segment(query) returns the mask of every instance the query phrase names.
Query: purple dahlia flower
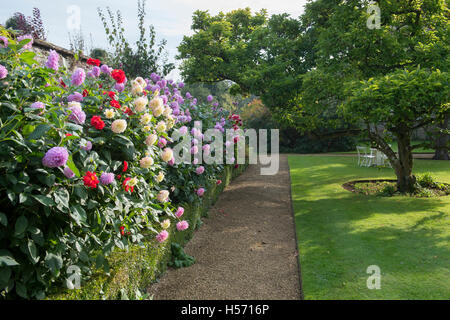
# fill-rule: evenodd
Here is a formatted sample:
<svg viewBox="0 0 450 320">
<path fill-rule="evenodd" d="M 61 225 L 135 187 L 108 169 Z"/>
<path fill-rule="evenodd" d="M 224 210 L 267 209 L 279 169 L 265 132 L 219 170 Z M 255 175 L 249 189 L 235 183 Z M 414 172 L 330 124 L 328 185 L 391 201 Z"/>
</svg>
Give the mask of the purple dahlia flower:
<svg viewBox="0 0 450 320">
<path fill-rule="evenodd" d="M 63 166 L 65 165 L 68 159 L 69 155 L 67 149 L 63 147 L 54 147 L 47 151 L 47 152 L 43 158 L 42 160 L 42 164 L 46 167 L 50 167 L 51 168 Z"/>
</svg>

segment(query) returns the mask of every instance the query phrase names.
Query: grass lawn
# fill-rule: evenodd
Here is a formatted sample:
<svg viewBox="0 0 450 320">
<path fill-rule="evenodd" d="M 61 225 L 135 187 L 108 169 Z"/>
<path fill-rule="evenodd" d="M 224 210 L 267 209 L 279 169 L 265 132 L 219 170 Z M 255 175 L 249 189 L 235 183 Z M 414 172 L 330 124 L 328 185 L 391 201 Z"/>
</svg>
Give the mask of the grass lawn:
<svg viewBox="0 0 450 320">
<path fill-rule="evenodd" d="M 436 151 L 435 150 L 421 147 L 413 150 L 413 153 L 433 153 Z M 391 142 L 390 142 L 392 149 L 394 152 L 398 152 L 398 145 L 397 141 L 393 141 Z M 333 152 L 331 153 L 342 154 L 349 154 L 356 153 L 356 148 L 354 151 L 338 152 Z M 424 143 L 421 141 L 412 141 L 412 143 L 411 143 L 413 146 L 416 145 Z M 366 142 L 361 142 L 356 145 L 360 146 L 368 146 L 370 145 Z"/>
<path fill-rule="evenodd" d="M 392 169 L 363 168 L 357 167 L 355 157 L 325 156 L 289 156 L 292 185 L 292 195 L 299 249 L 304 294 L 306 299 L 450 299 L 450 196 L 437 198 L 416 198 L 397 196 L 391 198 L 359 195 L 345 190 L 340 185 L 351 180 L 371 178 L 395 178 Z M 430 172 L 440 182 L 450 183 L 450 161 L 415 160 L 414 169 L 416 173 Z M 366 283 L 367 279 L 370 275 L 365 272 L 370 265 L 378 265 L 381 270 L 381 290 L 368 290 Z"/>
</svg>

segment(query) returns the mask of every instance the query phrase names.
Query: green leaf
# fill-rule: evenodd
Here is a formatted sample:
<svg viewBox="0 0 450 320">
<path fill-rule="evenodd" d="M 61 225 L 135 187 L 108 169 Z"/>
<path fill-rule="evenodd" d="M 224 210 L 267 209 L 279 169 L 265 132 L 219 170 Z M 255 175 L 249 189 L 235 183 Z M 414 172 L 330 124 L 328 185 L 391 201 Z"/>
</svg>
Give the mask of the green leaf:
<svg viewBox="0 0 450 320">
<path fill-rule="evenodd" d="M 80 125 L 79 125 L 72 123 L 69 122 L 65 124 L 66 128 L 67 129 L 73 131 L 77 131 L 81 132 L 83 131 L 83 127 Z M 77 139 L 79 138 L 75 136 L 71 136 L 71 139 Z M 67 140 L 69 140 L 68 138 Z"/>
<path fill-rule="evenodd" d="M 68 191 L 65 189 L 59 189 L 53 193 L 53 195 L 55 202 L 58 206 L 58 208 L 62 206 L 69 208 L 69 199 L 70 197 Z"/>
<path fill-rule="evenodd" d="M 73 161 L 72 155 L 70 155 L 66 164 L 67 164 L 67 165 L 73 172 L 77 177 L 80 177 L 81 175 L 78 169 Z"/>
<path fill-rule="evenodd" d="M 52 127 L 48 124 L 41 124 L 34 129 L 34 130 L 28 137 L 29 140 L 36 140 L 40 138 L 48 132 Z"/>
<path fill-rule="evenodd" d="M 55 86 L 48 86 L 50 87 L 46 87 L 43 89 L 44 91 L 49 93 L 52 92 L 58 91 L 63 92 L 63 89 L 59 87 Z"/>
<path fill-rule="evenodd" d="M 19 203 L 23 203 L 27 201 L 28 197 L 29 196 L 25 193 L 20 193 L 19 196 Z"/>
<path fill-rule="evenodd" d="M 13 258 L 11 253 L 7 250 L 0 250 L 0 266 L 15 266 L 20 264 Z"/>
<path fill-rule="evenodd" d="M 45 259 L 45 265 L 55 274 L 62 268 L 63 262 L 63 261 L 60 255 L 58 255 L 51 253 L 47 253 Z"/>
<path fill-rule="evenodd" d="M 40 229 L 39 229 L 35 227 L 29 227 L 28 230 L 31 234 L 31 236 L 35 243 L 36 243 L 41 246 L 45 245 L 43 244 L 45 243 L 43 234 Z"/>
<path fill-rule="evenodd" d="M 15 287 L 16 285 L 16 293 L 21 297 L 25 299 L 27 299 L 28 298 L 26 286 L 23 284 L 19 282 L 16 282 Z"/>
<path fill-rule="evenodd" d="M 11 273 L 11 268 L 7 267 L 4 267 L 0 268 L 0 290 L 1 290 L 6 287 L 8 283 L 12 272 Z"/>
<path fill-rule="evenodd" d="M 27 249 L 28 247 L 28 252 L 31 258 L 35 265 L 39 260 L 38 251 L 33 241 L 32 240 L 28 240 Z"/>
<path fill-rule="evenodd" d="M 38 180 L 46 185 L 50 187 L 54 185 L 56 178 L 57 177 L 53 174 L 48 174 L 50 175 L 37 175 Z"/>
<path fill-rule="evenodd" d="M 24 51 L 20 56 L 20 60 L 29 65 L 38 64 L 38 63 L 34 58 L 36 55 L 37 54 L 31 51 Z"/>
<path fill-rule="evenodd" d="M 22 214 L 17 220 L 15 224 L 15 234 L 17 235 L 21 235 L 25 230 L 28 224 L 28 220 Z"/>
<path fill-rule="evenodd" d="M 0 223 L 4 225 L 6 227 L 8 223 L 7 217 L 4 213 L 0 212 Z"/>
<path fill-rule="evenodd" d="M 55 204 L 55 202 L 49 197 L 42 195 L 32 195 L 37 201 L 45 206 L 54 206 Z"/>
<path fill-rule="evenodd" d="M 74 204 L 76 205 L 71 206 L 71 214 L 70 212 L 71 217 L 75 220 L 78 225 L 85 224 L 87 220 L 87 216 L 85 210 L 78 204 Z"/>
</svg>

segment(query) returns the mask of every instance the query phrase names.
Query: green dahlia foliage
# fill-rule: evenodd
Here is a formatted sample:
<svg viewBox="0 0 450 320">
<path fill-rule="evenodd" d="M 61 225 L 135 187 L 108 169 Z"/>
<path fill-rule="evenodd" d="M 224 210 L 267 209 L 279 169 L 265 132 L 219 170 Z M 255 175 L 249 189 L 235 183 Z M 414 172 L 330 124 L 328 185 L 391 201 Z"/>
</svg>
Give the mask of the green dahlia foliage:
<svg viewBox="0 0 450 320">
<path fill-rule="evenodd" d="M 128 82 L 123 70 L 114 70 L 94 59 L 88 59 L 89 69 L 78 68 L 69 74 L 64 67 L 60 67 L 58 54 L 52 51 L 45 66 L 38 66 L 31 51 L 32 40 L 26 38 L 22 41 L 2 37 L 0 43 L 0 291 L 2 297 L 44 298 L 50 287 L 63 285 L 69 270 L 80 269 L 83 279 L 87 278 L 95 267 L 108 271 L 108 263 L 105 257 L 117 247 L 123 249 L 132 244 L 139 244 L 150 238 L 162 242 L 170 236 L 167 230 L 171 222 L 177 224 L 177 232 L 181 232 L 190 226 L 182 219 L 184 208 L 173 205 L 199 199 L 211 184 L 220 182 L 216 178 L 224 169 L 224 165 L 176 164 L 171 147 L 174 143 L 171 137 L 173 130 L 191 131 L 195 120 L 202 121 L 204 129 L 215 127 L 220 131 L 233 125 L 226 111 L 211 105 L 196 105 L 196 100 L 190 96 L 183 98 L 179 89 L 184 84 L 165 80 L 153 73 L 150 79 L 137 78 Z"/>
</svg>

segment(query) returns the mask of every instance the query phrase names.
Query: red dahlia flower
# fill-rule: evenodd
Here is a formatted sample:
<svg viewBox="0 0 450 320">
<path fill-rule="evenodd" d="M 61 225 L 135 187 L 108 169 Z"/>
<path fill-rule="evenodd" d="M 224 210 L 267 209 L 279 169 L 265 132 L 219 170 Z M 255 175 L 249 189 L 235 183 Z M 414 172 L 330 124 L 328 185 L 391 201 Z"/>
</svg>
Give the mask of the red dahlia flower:
<svg viewBox="0 0 450 320">
<path fill-rule="evenodd" d="M 134 190 L 134 186 L 130 186 L 128 185 L 128 181 L 132 179 L 129 177 L 127 178 L 123 181 L 123 185 L 124 189 L 126 192 L 130 191 L 132 193 Z"/>
<path fill-rule="evenodd" d="M 128 115 L 130 116 L 134 114 L 133 113 L 132 111 L 128 106 L 124 112 Z"/>
<path fill-rule="evenodd" d="M 128 163 L 129 162 L 125 161 L 123 163 L 123 170 L 121 171 L 126 172 L 128 168 Z"/>
<path fill-rule="evenodd" d="M 83 97 L 85 97 L 89 95 L 89 93 L 87 89 L 84 89 L 83 94 L 82 92 Z"/>
<path fill-rule="evenodd" d="M 96 129 L 101 130 L 105 127 L 105 123 L 102 121 L 100 116 L 93 116 L 91 120 L 91 125 L 95 127 Z"/>
<path fill-rule="evenodd" d="M 95 173 L 88 171 L 87 171 L 85 176 L 83 177 L 84 185 L 87 187 L 96 188 L 99 182 L 99 181 Z"/>
<path fill-rule="evenodd" d="M 126 77 L 124 71 L 119 69 L 114 69 L 111 73 L 112 78 L 118 83 L 122 83 L 124 82 Z"/>
<path fill-rule="evenodd" d="M 111 100 L 110 103 L 111 106 L 117 109 L 120 109 L 121 107 L 120 103 L 116 100 Z"/>
<path fill-rule="evenodd" d="M 100 65 L 101 61 L 98 59 L 89 58 L 87 61 L 87 64 L 90 65 L 94 65 L 98 67 Z"/>
</svg>

